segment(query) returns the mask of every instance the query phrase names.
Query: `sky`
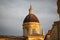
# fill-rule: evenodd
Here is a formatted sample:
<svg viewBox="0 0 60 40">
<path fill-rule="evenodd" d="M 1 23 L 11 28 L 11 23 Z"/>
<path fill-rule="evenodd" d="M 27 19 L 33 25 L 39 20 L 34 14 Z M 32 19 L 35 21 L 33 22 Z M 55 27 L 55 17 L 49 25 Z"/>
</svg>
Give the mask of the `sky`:
<svg viewBox="0 0 60 40">
<path fill-rule="evenodd" d="M 31 4 L 35 15 L 36 15 L 40 22 L 40 33 L 42 30 L 42 28 L 44 28 L 45 34 L 49 31 L 48 30 L 52 28 L 52 26 L 53 22 L 59 20 L 59 17 L 57 13 L 57 4 L 56 6 L 57 3 L 56 2 L 58 1 L 54 0 L 0 0 L 0 35 L 8 35 L 21 36 L 23 35 L 23 26 L 22 26 L 24 18 L 29 14 L 30 2 Z"/>
</svg>

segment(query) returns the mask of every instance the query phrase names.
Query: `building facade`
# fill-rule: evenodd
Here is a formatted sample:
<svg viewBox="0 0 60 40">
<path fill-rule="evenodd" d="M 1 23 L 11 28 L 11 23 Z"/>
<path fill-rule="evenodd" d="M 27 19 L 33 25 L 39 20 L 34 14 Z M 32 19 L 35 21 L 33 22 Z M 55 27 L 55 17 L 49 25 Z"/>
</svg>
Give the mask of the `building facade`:
<svg viewBox="0 0 60 40">
<path fill-rule="evenodd" d="M 51 40 L 60 40 L 60 21 L 56 21 L 56 23 L 55 21 L 51 30 Z"/>
<path fill-rule="evenodd" d="M 60 21 L 58 21 L 54 22 L 54 24 L 52 25 L 52 29 L 46 34 L 45 39 L 46 40 L 60 40 Z"/>
<path fill-rule="evenodd" d="M 51 35 L 51 31 L 50 29 L 46 35 L 44 40 L 51 40 L 50 35 Z"/>
</svg>

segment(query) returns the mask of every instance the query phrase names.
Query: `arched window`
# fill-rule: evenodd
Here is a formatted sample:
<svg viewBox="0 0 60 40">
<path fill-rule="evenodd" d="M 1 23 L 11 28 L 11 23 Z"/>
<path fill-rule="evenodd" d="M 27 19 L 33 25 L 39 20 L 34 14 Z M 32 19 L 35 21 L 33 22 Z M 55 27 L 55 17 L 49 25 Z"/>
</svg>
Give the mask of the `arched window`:
<svg viewBox="0 0 60 40">
<path fill-rule="evenodd" d="M 33 36 L 36 32 L 35 29 L 33 29 L 32 32 Z"/>
<path fill-rule="evenodd" d="M 29 29 L 27 28 L 26 30 L 28 35 Z"/>
</svg>

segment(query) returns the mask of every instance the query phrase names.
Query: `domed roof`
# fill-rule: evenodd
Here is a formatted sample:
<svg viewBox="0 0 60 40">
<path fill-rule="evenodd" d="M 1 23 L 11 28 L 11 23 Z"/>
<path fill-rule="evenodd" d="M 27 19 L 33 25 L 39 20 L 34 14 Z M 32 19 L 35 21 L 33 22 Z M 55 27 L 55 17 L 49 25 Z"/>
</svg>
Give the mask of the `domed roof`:
<svg viewBox="0 0 60 40">
<path fill-rule="evenodd" d="M 35 15 L 34 14 L 30 14 L 28 15 L 27 15 L 23 22 L 23 23 L 30 22 L 39 22 L 39 21 Z"/>
<path fill-rule="evenodd" d="M 23 23 L 30 22 L 39 22 L 39 21 L 35 15 L 33 13 L 32 6 L 30 5 L 29 13 L 24 20 Z"/>
</svg>

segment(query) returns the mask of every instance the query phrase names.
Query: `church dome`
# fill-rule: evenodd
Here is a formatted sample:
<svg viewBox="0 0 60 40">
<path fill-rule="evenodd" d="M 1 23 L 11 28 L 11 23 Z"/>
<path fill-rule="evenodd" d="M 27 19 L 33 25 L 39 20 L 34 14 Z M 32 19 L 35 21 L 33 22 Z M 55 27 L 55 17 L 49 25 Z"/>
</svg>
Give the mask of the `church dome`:
<svg viewBox="0 0 60 40">
<path fill-rule="evenodd" d="M 23 23 L 30 22 L 39 22 L 39 21 L 35 15 L 34 14 L 30 14 L 28 15 L 27 15 L 23 22 Z"/>
<path fill-rule="evenodd" d="M 29 13 L 25 18 L 23 22 L 23 23 L 30 22 L 39 22 L 39 21 L 35 15 L 33 13 L 32 6 L 30 5 Z"/>
</svg>

